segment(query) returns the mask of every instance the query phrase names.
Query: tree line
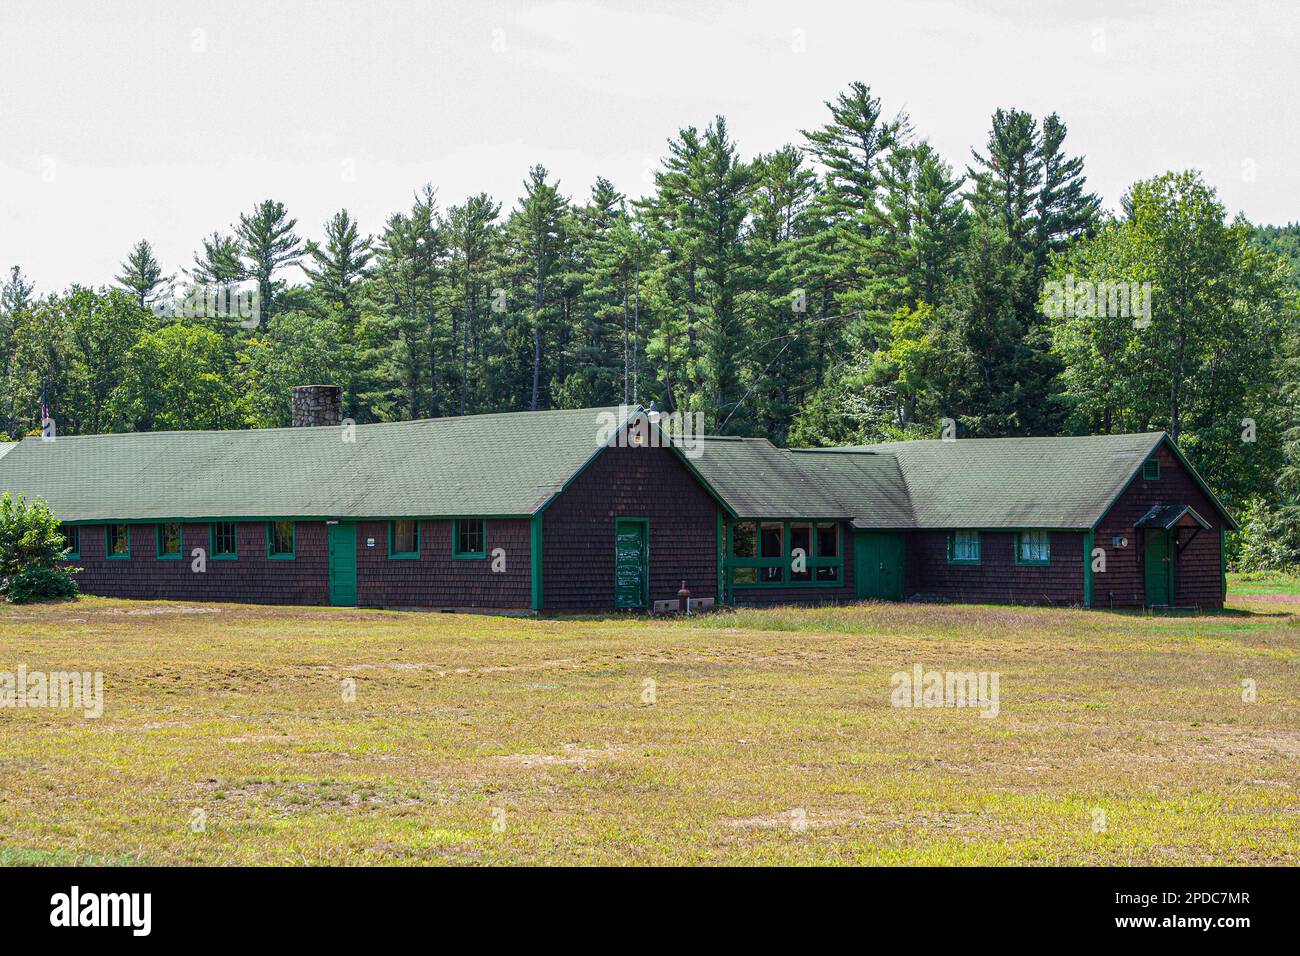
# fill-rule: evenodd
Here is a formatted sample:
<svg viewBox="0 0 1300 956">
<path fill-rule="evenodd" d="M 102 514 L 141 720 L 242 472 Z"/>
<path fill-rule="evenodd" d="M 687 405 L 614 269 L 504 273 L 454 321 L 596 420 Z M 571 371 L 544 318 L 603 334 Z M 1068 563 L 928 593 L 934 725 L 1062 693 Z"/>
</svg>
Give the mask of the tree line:
<svg viewBox="0 0 1300 956">
<path fill-rule="evenodd" d="M 1229 214 L 1197 172 L 1172 172 L 1133 184 L 1112 213 L 1088 189 L 1083 157 L 1071 154 L 1062 118 L 999 108 L 982 143 L 956 166 L 859 82 L 826 103 L 825 121 L 774 152 L 742 157 L 723 116 L 672 137 L 647 196 L 629 197 L 602 178 L 576 199 L 540 164 L 529 170 L 511 207 L 484 193 L 444 206 L 432 184 L 423 187 L 372 236 L 342 209 L 311 239 L 282 203 L 267 199 L 200 241 L 192 263 L 164 269 L 146 238 L 129 251 L 112 288 L 73 287 L 40 295 L 14 266 L 0 296 L 0 430 L 15 437 L 39 430 L 42 393 L 61 433 L 286 426 L 290 386 L 315 381 L 342 385 L 346 415 L 360 422 L 651 401 L 665 411 L 703 411 L 713 433 L 765 436 L 780 444 L 825 445 L 938 435 L 947 426 L 959 437 L 1169 430 L 1231 504 L 1294 505 L 1299 479 L 1296 227 L 1256 227 Z M 1045 309 L 1045 289 L 1112 290 L 1118 285 L 1149 294 L 1141 317 L 1083 298 Z M 193 289 L 256 289 L 257 315 L 180 308 Z"/>
</svg>

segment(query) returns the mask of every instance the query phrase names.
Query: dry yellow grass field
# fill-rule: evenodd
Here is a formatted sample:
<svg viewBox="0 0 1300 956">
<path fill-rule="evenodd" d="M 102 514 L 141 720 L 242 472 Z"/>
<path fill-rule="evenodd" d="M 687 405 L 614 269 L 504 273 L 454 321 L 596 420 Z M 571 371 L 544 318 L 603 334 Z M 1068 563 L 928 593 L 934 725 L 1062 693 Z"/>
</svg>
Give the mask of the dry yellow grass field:
<svg viewBox="0 0 1300 956">
<path fill-rule="evenodd" d="M 1176 618 L 1044 609 L 906 605 L 728 612 L 686 621 L 632 619 L 540 620 L 348 610 L 134 602 L 92 598 L 39 607 L 0 607 L 0 671 L 103 671 L 105 707 L 99 720 L 65 709 L 0 708 L 0 863 L 364 864 L 1294 864 L 1300 861 L 1300 603 L 1258 593 L 1238 599 L 1229 613 Z M 891 707 L 891 674 L 922 668 L 1000 673 L 999 714 L 985 719 L 976 709 Z M 1242 700 L 1245 680 L 1254 681 L 1255 701 Z"/>
</svg>

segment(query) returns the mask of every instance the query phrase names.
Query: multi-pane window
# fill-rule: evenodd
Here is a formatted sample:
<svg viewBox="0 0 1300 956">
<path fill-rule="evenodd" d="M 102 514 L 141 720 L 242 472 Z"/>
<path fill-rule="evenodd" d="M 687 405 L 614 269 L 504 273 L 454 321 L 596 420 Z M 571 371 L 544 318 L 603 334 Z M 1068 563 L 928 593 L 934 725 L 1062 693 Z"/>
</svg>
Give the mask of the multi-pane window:
<svg viewBox="0 0 1300 956">
<path fill-rule="evenodd" d="M 757 525 L 753 522 L 739 522 L 732 529 L 732 556 L 739 558 L 752 559 L 758 557 L 758 544 Z M 758 582 L 758 567 L 736 567 L 733 571 L 733 583 L 743 585 L 752 585 Z"/>
<path fill-rule="evenodd" d="M 453 555 L 460 558 L 480 558 L 485 556 L 485 519 L 459 519 L 454 522 L 453 535 L 454 548 Z"/>
<path fill-rule="evenodd" d="M 756 524 L 752 522 L 742 522 L 735 525 L 732 531 L 732 553 L 735 557 L 754 558 L 758 556 L 757 549 L 757 535 Z"/>
<path fill-rule="evenodd" d="M 801 524 L 790 524 L 791 581 L 797 582 L 812 580 L 812 575 L 808 560 L 812 555 L 811 551 L 812 543 L 812 524 Z"/>
<path fill-rule="evenodd" d="M 764 558 L 781 558 L 784 554 L 784 525 L 779 522 L 761 524 L 759 528 L 759 557 Z M 760 580 L 767 583 L 775 583 L 784 581 L 784 568 L 778 565 L 761 567 L 760 572 Z"/>
<path fill-rule="evenodd" d="M 106 557 L 113 559 L 130 559 L 129 526 L 122 524 L 120 525 L 107 525 L 106 530 Z"/>
<path fill-rule="evenodd" d="M 1050 563 L 1050 555 L 1049 534 L 1045 531 L 1028 531 L 1019 533 L 1016 537 L 1016 564 L 1034 564 L 1045 565 Z"/>
<path fill-rule="evenodd" d="M 839 558 L 839 529 L 837 523 L 831 523 L 820 523 L 816 525 L 816 557 L 821 558 Z M 832 583 L 838 581 L 840 569 L 838 565 L 819 563 L 814 569 L 815 579 L 819 582 Z"/>
<path fill-rule="evenodd" d="M 1158 480 L 1160 476 L 1160 463 L 1158 459 L 1153 458 L 1144 462 L 1142 472 L 1142 476 L 1145 481 Z"/>
<path fill-rule="evenodd" d="M 960 531 L 950 533 L 948 547 L 948 558 L 950 563 L 959 564 L 980 564 L 980 540 L 979 533 L 974 531 Z"/>
<path fill-rule="evenodd" d="M 275 559 L 288 559 L 295 557 L 295 526 L 293 521 L 274 521 L 267 524 L 268 544 L 268 557 Z"/>
<path fill-rule="evenodd" d="M 835 522 L 779 521 L 740 521 L 730 527 L 727 560 L 731 584 L 743 587 L 764 587 L 834 585 L 842 580 L 842 549 L 839 524 Z"/>
<path fill-rule="evenodd" d="M 393 558 L 419 558 L 419 541 L 418 522 L 411 520 L 393 520 L 390 524 L 389 556 Z"/>
<path fill-rule="evenodd" d="M 60 528 L 63 538 L 65 554 L 65 559 L 80 558 L 79 531 L 79 527 L 75 525 L 63 524 Z"/>
<path fill-rule="evenodd" d="M 181 555 L 181 525 L 177 523 L 165 523 L 157 526 L 157 557 L 161 559 L 178 559 Z"/>
<path fill-rule="evenodd" d="M 211 557 L 215 559 L 234 559 L 237 555 L 237 525 L 233 522 L 216 522 L 211 525 Z"/>
</svg>

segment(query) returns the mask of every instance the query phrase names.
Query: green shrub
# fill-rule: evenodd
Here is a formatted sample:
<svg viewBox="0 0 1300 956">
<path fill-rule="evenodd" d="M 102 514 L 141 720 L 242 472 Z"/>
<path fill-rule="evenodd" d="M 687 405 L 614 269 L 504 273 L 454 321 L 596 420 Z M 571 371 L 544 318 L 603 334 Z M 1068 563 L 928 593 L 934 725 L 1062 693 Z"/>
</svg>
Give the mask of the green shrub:
<svg viewBox="0 0 1300 956">
<path fill-rule="evenodd" d="M 79 592 L 78 585 L 72 575 L 72 569 L 31 567 L 8 579 L 6 594 L 7 598 L 11 603 L 20 604 L 75 597 Z"/>
<path fill-rule="evenodd" d="M 1233 564 L 1236 571 L 1253 571 L 1294 570 L 1300 566 L 1300 517 L 1295 507 L 1273 507 L 1263 500 L 1256 498 L 1247 502 L 1239 517 L 1240 529 L 1236 536 Z"/>
<path fill-rule="evenodd" d="M 0 588 L 9 600 L 18 603 L 46 598 L 71 597 L 79 591 L 72 577 L 80 569 L 64 567 L 61 562 L 66 553 L 64 537 L 58 519 L 42 500 L 28 502 L 22 495 L 14 496 L 5 491 L 0 497 Z"/>
</svg>

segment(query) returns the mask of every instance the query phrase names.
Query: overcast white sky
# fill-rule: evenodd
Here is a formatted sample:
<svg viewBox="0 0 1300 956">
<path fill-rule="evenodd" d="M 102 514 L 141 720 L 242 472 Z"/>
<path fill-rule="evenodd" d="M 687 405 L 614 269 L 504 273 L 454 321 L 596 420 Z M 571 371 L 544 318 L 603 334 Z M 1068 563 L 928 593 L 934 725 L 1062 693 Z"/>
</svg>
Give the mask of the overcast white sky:
<svg viewBox="0 0 1300 956">
<path fill-rule="evenodd" d="M 200 239 L 268 196 L 284 201 L 309 237 L 341 206 L 373 232 L 425 182 L 434 183 L 445 207 L 480 189 L 513 203 L 529 164 L 543 162 L 570 195 L 584 197 L 597 174 L 638 196 L 675 130 L 725 113 L 744 156 L 799 140 L 797 130 L 822 123 L 825 102 L 854 79 L 869 83 L 890 112 L 906 108 L 916 129 L 960 169 L 985 136 L 996 106 L 1059 113 L 1068 125 L 1070 152 L 1086 154 L 1089 183 L 1112 209 L 1128 183 L 1173 168 L 1200 167 L 1228 207 L 1260 223 L 1300 220 L 1300 3 L 1100 0 L 731 3 L 431 2 L 78 2 L 3 0 L 0 4 L 0 269 L 19 263 L 43 293 L 70 283 L 108 284 L 132 243 L 148 236 L 168 273 L 189 264 Z"/>
</svg>

